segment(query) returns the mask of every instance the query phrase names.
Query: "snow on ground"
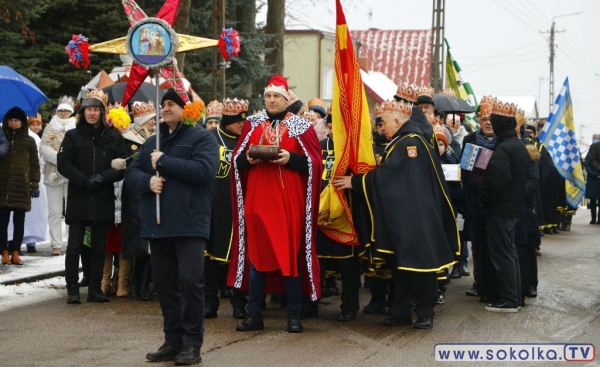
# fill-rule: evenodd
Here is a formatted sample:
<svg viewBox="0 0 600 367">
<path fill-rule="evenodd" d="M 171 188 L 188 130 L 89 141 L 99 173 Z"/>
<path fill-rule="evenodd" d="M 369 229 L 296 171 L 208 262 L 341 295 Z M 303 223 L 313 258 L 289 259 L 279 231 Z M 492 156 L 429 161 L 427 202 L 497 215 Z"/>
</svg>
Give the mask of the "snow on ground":
<svg viewBox="0 0 600 367">
<path fill-rule="evenodd" d="M 50 300 L 58 298 L 66 298 L 66 283 L 64 277 L 60 276 L 29 283 L 23 283 L 15 285 L 0 285 L 0 312 L 13 308 Z"/>
</svg>

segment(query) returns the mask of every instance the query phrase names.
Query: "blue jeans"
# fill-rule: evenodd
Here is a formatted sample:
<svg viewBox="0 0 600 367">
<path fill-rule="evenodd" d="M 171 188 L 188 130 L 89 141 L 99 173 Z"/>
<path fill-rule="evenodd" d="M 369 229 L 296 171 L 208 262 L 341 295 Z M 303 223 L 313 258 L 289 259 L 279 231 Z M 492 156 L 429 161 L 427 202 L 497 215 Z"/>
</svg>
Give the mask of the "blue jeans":
<svg viewBox="0 0 600 367">
<path fill-rule="evenodd" d="M 248 297 L 248 309 L 249 313 L 262 313 L 263 304 L 265 297 L 264 293 L 266 278 L 266 273 L 258 271 L 251 263 L 250 268 L 249 290 Z M 287 310 L 294 310 L 299 311 L 302 307 L 302 292 L 300 275 L 293 277 L 284 277 L 287 297 Z"/>
</svg>

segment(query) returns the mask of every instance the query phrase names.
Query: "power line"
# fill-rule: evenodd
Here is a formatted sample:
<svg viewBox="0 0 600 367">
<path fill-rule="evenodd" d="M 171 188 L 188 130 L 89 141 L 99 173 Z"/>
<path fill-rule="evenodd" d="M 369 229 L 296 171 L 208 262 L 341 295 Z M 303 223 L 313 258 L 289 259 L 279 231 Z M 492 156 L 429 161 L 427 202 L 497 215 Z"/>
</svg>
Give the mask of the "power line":
<svg viewBox="0 0 600 367">
<path fill-rule="evenodd" d="M 519 13 L 523 12 L 523 10 L 531 15 L 528 20 L 534 23 L 534 25 L 539 26 L 537 27 L 545 28 L 545 22 L 532 18 L 537 14 L 535 14 L 528 9 L 522 4 L 519 5 L 523 5 L 523 9 L 521 9 L 520 9 L 514 4 L 508 1 L 504 1 L 506 5 L 512 7 L 512 9 Z"/>
<path fill-rule="evenodd" d="M 463 68 L 465 66 L 475 66 L 494 65 L 500 62 L 507 61 L 520 58 L 523 57 L 533 55 L 537 55 L 542 53 L 546 54 L 546 50 L 538 50 L 536 51 L 528 52 L 515 55 L 506 55 L 505 57 L 491 58 L 477 62 L 471 63 L 467 63 L 463 64 Z M 491 64 L 483 64 L 481 63 L 489 60 L 495 60 L 497 61 Z"/>
<path fill-rule="evenodd" d="M 537 58 L 533 58 L 525 60 L 516 61 L 512 62 L 501 62 L 493 64 L 486 65 L 485 67 L 481 68 L 477 68 L 473 70 L 469 70 L 469 74 L 470 74 L 481 71 L 486 69 L 490 66 L 498 65 L 503 64 L 501 65 L 516 64 L 523 63 L 540 60 L 540 58 L 538 56 Z"/>
<path fill-rule="evenodd" d="M 531 25 L 522 19 L 509 9 L 504 6 L 500 3 L 495 0 L 493 0 L 491 1 L 503 10 L 511 15 L 516 19 L 518 20 L 535 33 L 539 35 L 538 30 L 534 29 Z"/>
<path fill-rule="evenodd" d="M 593 65 L 597 68 L 600 69 L 600 63 L 597 63 L 597 62 L 593 57 L 589 55 L 587 51 L 577 43 L 575 39 L 568 34 L 570 33 L 565 33 L 566 36 L 570 38 L 572 42 L 572 46 L 573 46 L 579 49 L 580 51 L 588 60 Z"/>
<path fill-rule="evenodd" d="M 531 46 L 531 45 L 539 43 L 539 41 L 535 41 L 530 43 L 512 50 L 505 53 L 496 55 L 478 56 L 461 56 L 460 59 L 479 58 L 488 58 L 499 57 L 509 55 L 524 48 Z"/>
</svg>

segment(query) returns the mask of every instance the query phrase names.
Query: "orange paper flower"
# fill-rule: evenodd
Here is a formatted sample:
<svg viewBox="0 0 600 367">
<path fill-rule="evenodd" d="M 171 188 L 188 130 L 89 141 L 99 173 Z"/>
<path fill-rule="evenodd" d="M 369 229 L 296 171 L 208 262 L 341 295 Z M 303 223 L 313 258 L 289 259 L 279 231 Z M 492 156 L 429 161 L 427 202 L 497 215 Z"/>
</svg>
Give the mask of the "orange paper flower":
<svg viewBox="0 0 600 367">
<path fill-rule="evenodd" d="M 205 115 L 206 109 L 205 105 L 202 101 L 198 101 L 198 100 L 191 103 L 189 103 L 184 107 L 183 116 L 183 122 L 187 125 L 196 126 L 198 120 L 199 120 Z"/>
</svg>

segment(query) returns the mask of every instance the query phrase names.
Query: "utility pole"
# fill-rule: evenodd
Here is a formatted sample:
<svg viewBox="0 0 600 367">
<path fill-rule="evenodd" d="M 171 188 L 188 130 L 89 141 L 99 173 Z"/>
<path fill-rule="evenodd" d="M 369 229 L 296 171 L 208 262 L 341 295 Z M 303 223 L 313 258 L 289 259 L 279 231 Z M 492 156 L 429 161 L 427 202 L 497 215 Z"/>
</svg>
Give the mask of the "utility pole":
<svg viewBox="0 0 600 367">
<path fill-rule="evenodd" d="M 432 24 L 431 39 L 432 45 L 431 49 L 430 80 L 430 85 L 436 91 L 442 90 L 444 82 L 444 41 L 445 19 L 445 0 L 433 0 Z"/>
<path fill-rule="evenodd" d="M 551 113 L 553 107 L 554 101 L 554 68 L 555 46 L 555 33 L 564 33 L 564 30 L 560 31 L 555 29 L 555 19 L 560 17 L 573 16 L 584 12 L 580 11 L 578 12 L 556 16 L 552 17 L 552 23 L 550 31 L 540 32 L 541 33 L 549 33 L 550 35 L 549 44 L 550 50 L 549 65 L 550 63 L 549 84 L 549 113 Z"/>
</svg>

